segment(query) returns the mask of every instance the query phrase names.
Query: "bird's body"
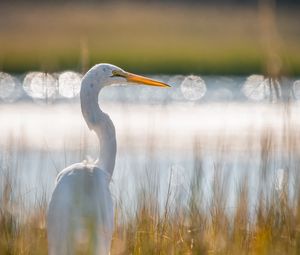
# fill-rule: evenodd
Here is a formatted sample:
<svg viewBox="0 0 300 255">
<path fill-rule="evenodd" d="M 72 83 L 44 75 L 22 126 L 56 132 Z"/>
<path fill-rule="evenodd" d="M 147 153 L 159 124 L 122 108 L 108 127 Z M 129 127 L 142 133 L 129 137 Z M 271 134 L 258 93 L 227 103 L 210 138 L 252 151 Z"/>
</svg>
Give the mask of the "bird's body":
<svg viewBox="0 0 300 255">
<path fill-rule="evenodd" d="M 153 86 L 168 87 L 168 85 L 154 80 L 128 73 L 117 67 L 109 64 L 99 64 L 90 69 L 82 79 L 80 95 L 82 114 L 89 128 L 97 134 L 100 146 L 99 160 L 92 164 L 86 163 L 78 163 L 70 166 L 61 171 L 57 177 L 56 185 L 51 198 L 48 210 L 47 226 L 49 255 L 72 255 L 78 252 L 84 254 L 107 255 L 109 253 L 113 231 L 113 203 L 109 188 L 109 184 L 114 170 L 116 154 L 116 137 L 114 125 L 109 116 L 100 109 L 98 102 L 98 96 L 102 87 L 114 84 L 120 84 L 130 82 L 146 84 Z"/>
<path fill-rule="evenodd" d="M 113 208 L 112 199 L 109 190 L 109 177 L 106 172 L 94 165 L 88 165 L 84 163 L 77 163 L 63 170 L 58 177 L 56 187 L 52 195 L 51 202 L 49 206 L 48 221 L 48 232 L 49 254 L 76 254 L 77 251 L 86 254 L 88 250 L 90 254 L 108 254 L 110 249 L 110 243 L 113 230 Z"/>
</svg>

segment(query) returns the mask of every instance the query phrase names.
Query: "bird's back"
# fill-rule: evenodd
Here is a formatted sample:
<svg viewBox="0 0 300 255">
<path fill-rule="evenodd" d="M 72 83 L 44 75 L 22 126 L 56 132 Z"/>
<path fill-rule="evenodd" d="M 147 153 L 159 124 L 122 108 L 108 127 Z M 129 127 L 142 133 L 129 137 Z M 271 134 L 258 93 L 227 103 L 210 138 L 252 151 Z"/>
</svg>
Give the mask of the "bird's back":
<svg viewBox="0 0 300 255">
<path fill-rule="evenodd" d="M 109 176 L 102 170 L 96 166 L 79 163 L 71 166 L 65 169 L 58 175 L 56 185 L 50 201 L 48 212 L 48 238 L 49 254 L 53 255 L 76 254 L 76 250 L 84 254 L 109 254 L 111 237 L 113 230 L 113 208 L 111 195 L 109 189 Z"/>
</svg>

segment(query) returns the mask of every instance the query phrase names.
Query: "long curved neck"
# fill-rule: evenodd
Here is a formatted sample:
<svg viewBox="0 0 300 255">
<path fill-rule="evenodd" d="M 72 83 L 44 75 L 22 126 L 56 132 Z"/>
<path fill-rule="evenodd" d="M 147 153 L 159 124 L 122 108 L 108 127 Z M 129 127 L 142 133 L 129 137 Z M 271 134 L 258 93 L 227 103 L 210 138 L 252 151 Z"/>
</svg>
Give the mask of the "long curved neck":
<svg viewBox="0 0 300 255">
<path fill-rule="evenodd" d="M 114 125 L 109 116 L 100 109 L 98 102 L 98 96 L 101 89 L 95 92 L 93 83 L 89 83 L 88 81 L 83 81 L 81 87 L 80 96 L 81 104 L 81 108 L 83 116 L 88 126 L 92 130 L 94 130 L 98 137 L 99 141 L 100 150 L 99 155 L 99 160 L 97 164 L 100 168 L 108 173 L 111 177 L 113 173 L 115 164 L 116 152 L 116 138 L 115 129 Z"/>
</svg>

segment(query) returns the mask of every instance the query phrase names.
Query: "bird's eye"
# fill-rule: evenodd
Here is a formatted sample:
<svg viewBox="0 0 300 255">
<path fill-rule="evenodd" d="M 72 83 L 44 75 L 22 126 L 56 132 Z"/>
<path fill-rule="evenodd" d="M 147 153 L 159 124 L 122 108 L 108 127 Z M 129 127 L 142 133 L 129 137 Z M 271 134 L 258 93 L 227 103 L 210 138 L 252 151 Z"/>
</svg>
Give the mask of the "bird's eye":
<svg viewBox="0 0 300 255">
<path fill-rule="evenodd" d="M 111 77 L 125 77 L 123 73 L 117 70 L 113 70 L 112 73 Z"/>
</svg>

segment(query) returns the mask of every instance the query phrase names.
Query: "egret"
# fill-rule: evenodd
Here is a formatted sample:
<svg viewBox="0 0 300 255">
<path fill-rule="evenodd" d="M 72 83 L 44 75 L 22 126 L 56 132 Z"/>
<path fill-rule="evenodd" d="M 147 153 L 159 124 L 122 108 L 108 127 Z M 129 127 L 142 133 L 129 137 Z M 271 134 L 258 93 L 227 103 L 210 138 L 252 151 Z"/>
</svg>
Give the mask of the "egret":
<svg viewBox="0 0 300 255">
<path fill-rule="evenodd" d="M 105 255 L 109 254 L 113 230 L 113 203 L 109 188 L 109 184 L 114 170 L 116 154 L 116 137 L 114 125 L 108 114 L 104 113 L 99 106 L 98 101 L 98 96 L 101 89 L 105 86 L 116 84 L 124 84 L 128 83 L 139 84 L 161 87 L 170 87 L 165 83 L 127 72 L 116 66 L 109 64 L 97 64 L 88 71 L 84 76 L 81 81 L 80 97 L 82 114 L 90 130 L 95 132 L 98 137 L 100 148 L 99 156 L 98 160 L 94 163 L 83 162 L 74 164 L 62 170 L 57 176 L 55 187 L 50 200 L 47 219 L 48 249 L 50 255 L 72 255 L 82 251 L 85 254 L 97 254 Z"/>
</svg>

